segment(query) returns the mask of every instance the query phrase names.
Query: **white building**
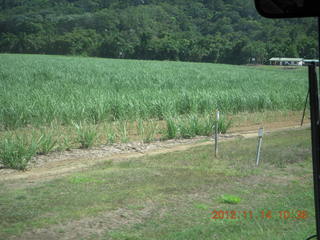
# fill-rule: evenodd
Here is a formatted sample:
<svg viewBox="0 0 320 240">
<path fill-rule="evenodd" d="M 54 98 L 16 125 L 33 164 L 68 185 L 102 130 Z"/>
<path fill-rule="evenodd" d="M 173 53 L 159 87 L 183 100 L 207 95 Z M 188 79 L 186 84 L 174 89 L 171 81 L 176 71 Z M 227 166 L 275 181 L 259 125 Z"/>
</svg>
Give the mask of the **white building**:
<svg viewBox="0 0 320 240">
<path fill-rule="evenodd" d="M 302 66 L 303 64 L 303 58 L 280 58 L 274 57 L 270 59 L 269 58 L 270 65 L 285 65 Z"/>
</svg>

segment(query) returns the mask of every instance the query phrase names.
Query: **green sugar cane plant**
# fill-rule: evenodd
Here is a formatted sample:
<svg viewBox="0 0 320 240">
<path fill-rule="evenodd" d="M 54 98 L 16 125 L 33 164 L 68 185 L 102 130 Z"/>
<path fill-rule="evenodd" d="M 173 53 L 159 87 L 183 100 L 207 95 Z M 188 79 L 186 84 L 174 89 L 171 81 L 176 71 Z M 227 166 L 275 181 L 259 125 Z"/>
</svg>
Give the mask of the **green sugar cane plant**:
<svg viewBox="0 0 320 240">
<path fill-rule="evenodd" d="M 128 127 L 129 124 L 128 121 L 120 121 L 119 123 L 118 121 L 117 128 L 117 134 L 120 140 L 120 142 L 125 143 L 129 142 Z"/>
<path fill-rule="evenodd" d="M 138 135 L 140 136 L 144 143 L 149 143 L 154 140 L 156 135 L 159 130 L 159 127 L 156 121 L 152 120 L 146 121 L 142 121 L 144 120 L 140 119 L 139 118 L 137 127 L 138 129 Z"/>
<path fill-rule="evenodd" d="M 201 116 L 194 114 L 192 114 L 188 116 L 187 120 L 190 130 L 194 135 L 195 136 L 199 135 L 197 136 L 203 135 L 203 130 L 204 126 L 202 121 L 201 120 Z"/>
<path fill-rule="evenodd" d="M 71 150 L 72 146 L 72 142 L 70 136 L 66 135 L 62 136 L 61 137 L 61 142 L 58 148 L 60 151 L 67 150 L 67 151 Z"/>
<path fill-rule="evenodd" d="M 223 116 L 220 116 L 220 118 L 218 122 L 218 125 L 219 133 L 225 134 L 230 128 L 232 124 L 232 121 Z"/>
<path fill-rule="evenodd" d="M 193 116 L 189 116 L 185 119 L 179 119 L 178 125 L 179 135 L 182 138 L 192 138 L 196 136 L 197 134 L 195 133 L 199 132 L 197 130 L 198 126 L 199 128 L 197 119 L 192 117 Z"/>
<path fill-rule="evenodd" d="M 73 123 L 77 131 L 77 142 L 81 143 L 80 144 L 80 148 L 87 149 L 87 148 L 91 148 L 94 144 L 98 136 L 96 128 L 93 126 L 86 125 L 85 127 L 82 123 L 76 124 L 77 123 Z"/>
<path fill-rule="evenodd" d="M 205 136 L 211 136 L 213 132 L 213 128 L 215 124 L 215 119 L 209 114 L 206 115 L 206 116 L 201 119 L 202 127 L 203 125 L 202 131 L 202 135 Z"/>
<path fill-rule="evenodd" d="M 54 137 L 53 133 L 49 132 L 45 133 L 46 132 L 42 132 L 40 137 L 37 142 L 38 150 L 37 148 L 37 153 L 40 154 L 47 154 L 52 151 L 54 150 L 54 149 L 57 145 L 57 140 L 54 139 Z"/>
<path fill-rule="evenodd" d="M 168 139 L 173 139 L 178 137 L 178 126 L 176 122 L 173 118 L 167 118 L 166 121 L 166 136 L 164 136 Z"/>
<path fill-rule="evenodd" d="M 33 137 L 30 139 L 25 136 L 15 136 L 11 135 L 3 138 L 0 142 L 0 163 L 6 168 L 10 168 L 20 170 L 24 170 L 27 168 L 28 164 L 32 157 L 36 155 L 37 149 L 37 142 Z"/>
<path fill-rule="evenodd" d="M 145 130 L 144 123 L 143 119 L 139 118 L 141 119 L 138 119 L 137 126 L 137 132 L 139 136 L 143 139 L 143 138 L 145 134 Z"/>
<path fill-rule="evenodd" d="M 179 117 L 178 126 L 179 137 L 184 138 L 191 138 L 197 136 L 209 136 L 213 133 L 215 125 L 218 124 L 219 129 L 219 133 L 226 133 L 230 127 L 232 122 L 225 117 L 222 117 L 218 120 L 214 118 L 208 114 L 204 117 L 203 117 L 199 115 L 192 114 L 183 119 Z"/>
<path fill-rule="evenodd" d="M 105 129 L 107 140 L 107 144 L 114 144 L 116 142 L 116 138 L 117 136 L 115 131 L 114 130 L 113 125 L 114 125 L 112 122 L 111 124 L 107 124 L 105 125 Z"/>
<path fill-rule="evenodd" d="M 218 125 L 218 133 L 221 134 L 221 133 L 224 134 L 229 130 L 232 124 L 232 121 L 228 119 L 223 115 L 220 112 L 220 116 L 218 120 L 216 117 L 217 116 L 211 116 L 207 117 L 206 124 L 207 131 L 208 135 L 210 135 L 209 128 L 211 128 L 211 133 L 215 130 L 215 126 Z"/>
</svg>

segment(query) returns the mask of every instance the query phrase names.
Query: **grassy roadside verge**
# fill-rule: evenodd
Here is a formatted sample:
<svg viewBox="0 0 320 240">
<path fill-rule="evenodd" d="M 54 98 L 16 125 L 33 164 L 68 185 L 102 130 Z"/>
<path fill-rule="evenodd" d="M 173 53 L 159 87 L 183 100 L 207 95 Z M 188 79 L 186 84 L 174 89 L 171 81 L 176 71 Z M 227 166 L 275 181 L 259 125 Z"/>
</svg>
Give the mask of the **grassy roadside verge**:
<svg viewBox="0 0 320 240">
<path fill-rule="evenodd" d="M 60 239 L 227 239 L 303 239 L 314 233 L 313 201 L 310 148 L 310 132 L 306 130 L 274 133 L 265 137 L 260 168 L 254 167 L 256 139 L 239 139 L 221 144 L 220 157 L 216 160 L 212 155 L 212 146 L 204 146 L 193 148 L 187 151 L 150 156 L 118 162 L 105 162 L 89 170 L 51 181 L 42 183 L 21 181 L 0 182 L 0 239 L 41 239 L 45 238 Z M 239 219 L 211 219 L 213 210 L 247 212 L 252 211 L 252 218 L 239 215 Z M 296 214 L 298 210 L 307 211 L 308 217 L 304 219 L 281 219 L 278 211 L 289 211 Z M 221 197 L 228 194 L 238 196 L 242 200 L 236 205 L 226 204 Z M 271 219 L 260 217 L 262 210 L 272 212 Z"/>
</svg>

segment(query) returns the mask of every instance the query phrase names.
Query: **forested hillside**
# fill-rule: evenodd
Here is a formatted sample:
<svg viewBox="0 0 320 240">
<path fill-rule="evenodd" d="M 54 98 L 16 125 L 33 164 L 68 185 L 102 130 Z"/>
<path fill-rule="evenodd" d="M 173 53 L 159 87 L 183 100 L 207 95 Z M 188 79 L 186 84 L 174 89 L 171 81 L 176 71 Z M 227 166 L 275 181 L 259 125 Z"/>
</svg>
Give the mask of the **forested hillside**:
<svg viewBox="0 0 320 240">
<path fill-rule="evenodd" d="M 0 52 L 78 55 L 119 58 L 199 61 L 238 64 L 249 63 L 253 57 L 257 63 L 264 63 L 269 57 L 294 57 L 317 58 L 317 41 L 316 22 L 314 18 L 283 20 L 276 20 L 264 19 L 257 14 L 253 4 L 253 0 L 0 0 Z"/>
</svg>

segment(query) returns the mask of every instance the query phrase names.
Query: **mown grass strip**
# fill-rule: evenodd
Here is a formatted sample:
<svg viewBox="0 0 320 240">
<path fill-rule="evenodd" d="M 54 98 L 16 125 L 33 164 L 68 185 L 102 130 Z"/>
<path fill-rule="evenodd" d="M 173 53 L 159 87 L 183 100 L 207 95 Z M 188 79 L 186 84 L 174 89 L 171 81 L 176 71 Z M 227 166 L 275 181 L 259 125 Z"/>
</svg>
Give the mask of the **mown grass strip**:
<svg viewBox="0 0 320 240">
<path fill-rule="evenodd" d="M 313 202 L 310 147 L 310 130 L 280 132 L 265 136 L 260 168 L 254 166 L 256 139 L 241 139 L 221 143 L 219 159 L 213 157 L 212 146 L 204 146 L 193 148 L 187 151 L 150 156 L 118 162 L 108 162 L 100 164 L 91 170 L 50 181 L 31 185 L 22 181 L 0 182 L 0 237 L 5 239 L 13 235 L 37 238 L 38 234 L 69 237 L 76 231 L 79 237 L 98 239 L 248 239 L 281 239 L 300 239 L 314 232 Z M 251 218 L 243 219 L 211 219 L 212 210 L 233 211 L 253 211 L 258 217 L 262 210 L 270 210 L 274 214 L 272 219 Z M 281 219 L 275 214 L 287 210 L 306 210 L 310 217 L 298 221 Z M 221 202 L 221 195 L 233 195 L 242 199 L 235 205 Z M 106 229 L 104 234 L 100 229 Z M 38 231 L 29 232 L 33 229 Z"/>
</svg>

